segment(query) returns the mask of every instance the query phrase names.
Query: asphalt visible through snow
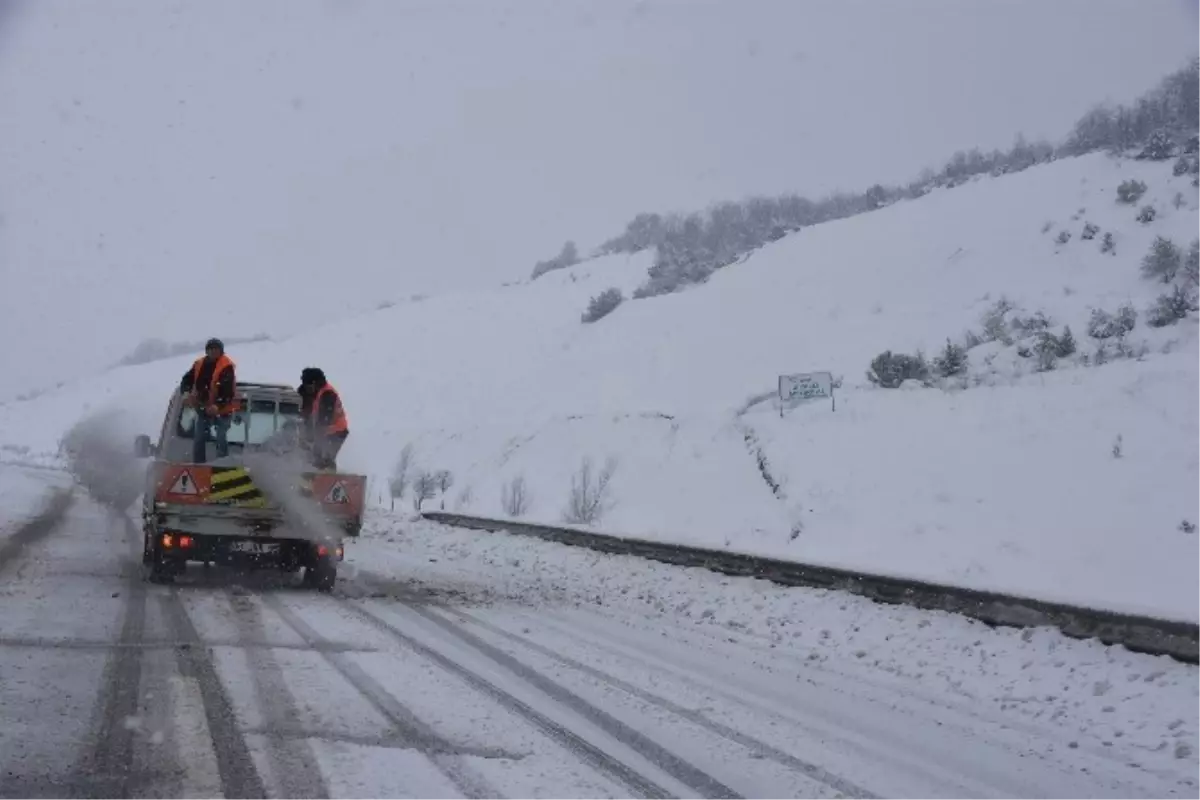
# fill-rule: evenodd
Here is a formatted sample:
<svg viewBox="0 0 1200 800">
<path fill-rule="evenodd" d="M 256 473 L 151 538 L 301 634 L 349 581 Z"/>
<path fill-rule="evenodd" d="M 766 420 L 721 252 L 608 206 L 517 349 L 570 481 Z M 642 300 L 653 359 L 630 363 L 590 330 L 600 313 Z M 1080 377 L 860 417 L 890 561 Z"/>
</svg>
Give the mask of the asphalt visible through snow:
<svg viewBox="0 0 1200 800">
<path fill-rule="evenodd" d="M 1094 748 L 1069 749 L 1060 731 L 1008 721 L 967 705 L 900 691 L 891 683 L 789 667 L 784 655 L 650 619 L 504 600 L 474 601 L 451 585 L 415 584 L 364 568 L 345 577 L 331 596 L 300 589 L 291 576 L 192 567 L 172 587 L 143 582 L 135 523 L 78 497 L 55 523 L 49 517 L 4 547 L 0 570 L 0 797 L 136 797 L 556 797 L 1195 796 L 1195 789 Z"/>
</svg>

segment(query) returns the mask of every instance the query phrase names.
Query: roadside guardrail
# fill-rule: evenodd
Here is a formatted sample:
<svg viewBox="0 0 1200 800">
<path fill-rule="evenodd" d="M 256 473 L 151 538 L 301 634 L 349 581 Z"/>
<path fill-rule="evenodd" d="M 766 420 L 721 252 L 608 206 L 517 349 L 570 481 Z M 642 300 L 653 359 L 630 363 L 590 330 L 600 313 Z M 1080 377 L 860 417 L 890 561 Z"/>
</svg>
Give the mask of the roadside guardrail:
<svg viewBox="0 0 1200 800">
<path fill-rule="evenodd" d="M 896 577 L 870 574 L 751 555 L 587 531 L 579 529 L 434 511 L 421 514 L 424 519 L 454 527 L 527 536 L 607 553 L 633 556 L 686 567 L 697 567 L 728 575 L 762 579 L 781 585 L 830 589 L 852 593 L 879 602 L 959 614 L 996 626 L 1056 628 L 1065 635 L 1080 639 L 1096 638 L 1109 645 L 1121 644 L 1131 651 L 1168 656 L 1187 663 L 1200 663 L 1200 626 L 1192 623 L 1132 615 Z"/>
</svg>

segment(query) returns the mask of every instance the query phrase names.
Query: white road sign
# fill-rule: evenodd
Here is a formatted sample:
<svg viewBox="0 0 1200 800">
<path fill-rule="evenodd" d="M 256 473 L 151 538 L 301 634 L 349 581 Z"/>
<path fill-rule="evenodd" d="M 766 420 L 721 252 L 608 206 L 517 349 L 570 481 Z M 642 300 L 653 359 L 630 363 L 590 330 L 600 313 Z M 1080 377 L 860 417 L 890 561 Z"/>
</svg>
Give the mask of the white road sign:
<svg viewBox="0 0 1200 800">
<path fill-rule="evenodd" d="M 779 376 L 779 392 L 781 415 L 783 408 L 804 400 L 827 397 L 833 401 L 833 382 L 832 373 L 826 372 L 803 373 Z"/>
</svg>

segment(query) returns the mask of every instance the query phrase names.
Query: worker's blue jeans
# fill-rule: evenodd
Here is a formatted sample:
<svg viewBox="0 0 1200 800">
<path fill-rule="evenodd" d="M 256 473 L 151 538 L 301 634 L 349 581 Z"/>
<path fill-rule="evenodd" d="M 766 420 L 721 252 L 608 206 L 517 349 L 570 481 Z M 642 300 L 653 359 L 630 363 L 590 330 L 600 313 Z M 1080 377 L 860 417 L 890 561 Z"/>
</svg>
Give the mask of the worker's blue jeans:
<svg viewBox="0 0 1200 800">
<path fill-rule="evenodd" d="M 206 463 L 206 449 L 207 433 L 210 425 L 215 428 L 216 452 L 217 458 L 227 457 L 229 451 L 227 434 L 231 424 L 231 417 L 228 415 L 212 417 L 207 416 L 203 411 L 198 411 L 193 430 L 193 462 L 197 464 Z"/>
</svg>

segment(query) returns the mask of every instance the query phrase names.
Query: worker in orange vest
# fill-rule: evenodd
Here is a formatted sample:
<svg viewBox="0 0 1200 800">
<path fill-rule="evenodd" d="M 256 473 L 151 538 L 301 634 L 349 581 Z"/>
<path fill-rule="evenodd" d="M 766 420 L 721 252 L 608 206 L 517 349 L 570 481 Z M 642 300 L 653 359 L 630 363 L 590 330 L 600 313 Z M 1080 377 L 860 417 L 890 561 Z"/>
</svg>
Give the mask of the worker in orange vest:
<svg viewBox="0 0 1200 800">
<path fill-rule="evenodd" d="M 339 394 L 327 380 L 323 371 L 318 368 L 310 367 L 303 370 L 298 391 L 302 398 L 302 415 L 304 422 L 303 437 L 312 456 L 313 465 L 319 469 L 336 470 L 336 457 L 349 435 L 348 420 Z"/>
<path fill-rule="evenodd" d="M 196 409 L 196 415 L 193 427 L 193 462 L 199 464 L 206 463 L 206 447 L 209 429 L 215 429 L 216 458 L 224 458 L 229 454 L 228 435 L 232 416 L 236 409 L 236 379 L 234 362 L 225 354 L 223 342 L 219 339 L 213 338 L 206 343 L 204 356 L 197 359 L 181 380 L 180 389 L 184 396 L 184 406 Z"/>
</svg>

